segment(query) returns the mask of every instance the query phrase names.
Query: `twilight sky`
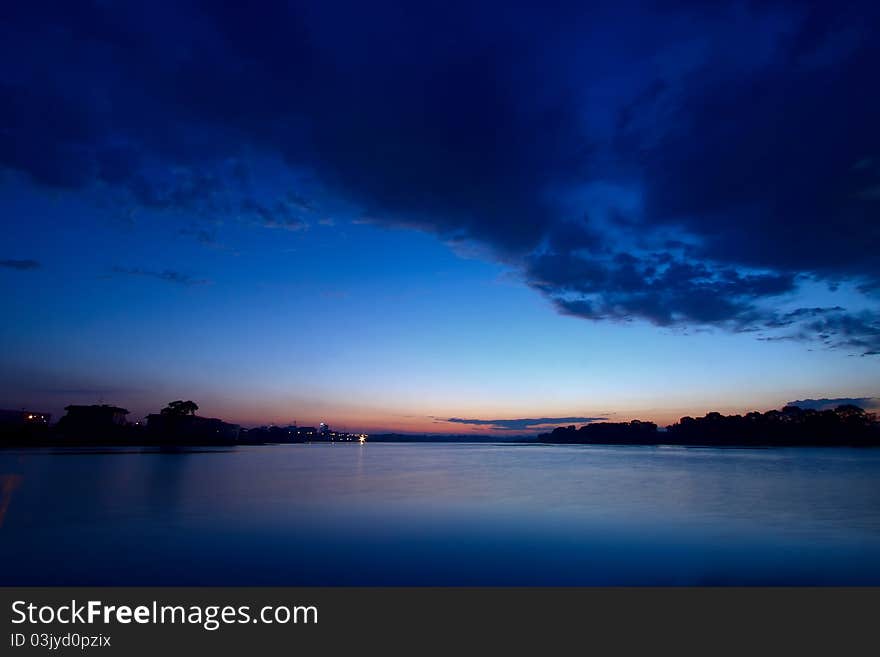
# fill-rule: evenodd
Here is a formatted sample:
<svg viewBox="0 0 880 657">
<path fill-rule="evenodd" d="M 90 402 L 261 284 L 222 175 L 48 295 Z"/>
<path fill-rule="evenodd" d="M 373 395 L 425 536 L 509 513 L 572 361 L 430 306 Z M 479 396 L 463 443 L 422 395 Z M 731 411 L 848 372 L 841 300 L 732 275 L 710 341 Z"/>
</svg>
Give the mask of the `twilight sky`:
<svg viewBox="0 0 880 657">
<path fill-rule="evenodd" d="M 683 414 L 775 408 L 789 401 L 880 397 L 880 2 L 596 2 L 516 4 L 483 2 L 267 2 L 232 8 L 216 2 L 34 2 L 0 8 L 0 281 L 4 310 L 0 333 L 0 407 L 60 411 L 66 403 L 117 403 L 139 417 L 177 398 L 197 400 L 203 414 L 250 424 L 327 421 L 334 427 L 372 431 L 507 432 L 598 418 L 673 421 Z"/>
</svg>

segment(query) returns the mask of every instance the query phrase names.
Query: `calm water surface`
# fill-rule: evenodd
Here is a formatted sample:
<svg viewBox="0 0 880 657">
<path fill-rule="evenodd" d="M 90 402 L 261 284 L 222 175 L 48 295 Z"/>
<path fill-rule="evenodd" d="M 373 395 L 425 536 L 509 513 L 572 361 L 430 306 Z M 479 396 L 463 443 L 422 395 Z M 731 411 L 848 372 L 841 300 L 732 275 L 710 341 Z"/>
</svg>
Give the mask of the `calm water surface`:
<svg viewBox="0 0 880 657">
<path fill-rule="evenodd" d="M 152 453 L 134 450 L 103 451 L 20 450 L 0 452 L 0 584 L 130 584 L 439 585 L 880 584 L 880 450 L 830 449 L 695 449 L 651 447 L 369 444 L 263 446 L 194 453 Z"/>
</svg>

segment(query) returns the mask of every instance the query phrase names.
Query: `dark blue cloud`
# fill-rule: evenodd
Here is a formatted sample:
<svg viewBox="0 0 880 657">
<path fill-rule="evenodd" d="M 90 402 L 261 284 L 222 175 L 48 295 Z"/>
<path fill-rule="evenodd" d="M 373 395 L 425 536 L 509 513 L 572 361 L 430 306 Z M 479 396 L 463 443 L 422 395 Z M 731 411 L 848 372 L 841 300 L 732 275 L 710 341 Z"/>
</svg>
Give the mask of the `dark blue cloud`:
<svg viewBox="0 0 880 657">
<path fill-rule="evenodd" d="M 41 267 L 40 263 L 38 261 L 31 259 L 6 259 L 4 260 L 0 260 L 0 267 L 23 271 L 37 269 Z"/>
<path fill-rule="evenodd" d="M 189 274 L 173 270 L 164 270 L 158 271 L 140 268 L 113 267 L 113 273 L 118 275 L 133 276 L 152 278 L 162 281 L 178 285 L 187 286 L 208 284 L 209 280 L 195 277 Z"/>
<path fill-rule="evenodd" d="M 281 228 L 294 231 L 307 229 L 308 224 L 301 214 L 302 207 L 288 200 L 278 200 L 270 207 L 250 198 L 245 198 L 241 205 L 242 212 L 255 217 L 259 223 L 266 227 L 273 228 Z"/>
<path fill-rule="evenodd" d="M 754 299 L 779 295 L 795 290 L 794 276 L 790 274 L 742 274 L 731 268 L 711 268 L 704 264 L 671 257 L 666 253 L 656 253 L 638 258 L 626 253 L 618 253 L 609 258 L 585 257 L 566 252 L 539 255 L 530 260 L 526 272 L 531 285 L 548 294 L 562 312 L 592 319 L 628 319 L 634 317 L 645 318 L 659 325 L 717 324 L 728 323 L 733 327 L 749 327 L 761 316 L 753 305 Z"/>
<path fill-rule="evenodd" d="M 228 3 L 187 2 L 132 4 L 37 2 L 4 5 L 0 34 L 0 165 L 48 187 L 122 193 L 133 206 L 184 214 L 187 234 L 209 244 L 212 232 L 191 222 L 233 218 L 272 228 L 307 228 L 317 204 L 295 189 L 276 198 L 259 193 L 258 176 L 248 164 L 254 156 L 275 158 L 294 171 L 308 171 L 329 194 L 349 202 L 378 224 L 414 226 L 450 241 L 479 241 L 564 313 L 592 320 L 642 320 L 665 326 L 711 326 L 758 333 L 764 339 L 804 339 L 872 355 L 880 350 L 880 318 L 875 291 L 880 287 L 880 122 L 880 92 L 873 83 L 880 57 L 877 3 L 722 2 L 576 3 L 547 6 L 446 2 L 405 6 L 392 2 L 261 3 L 259 10 Z M 849 286 L 869 297 L 860 307 L 791 305 L 805 282 Z M 595 189 L 611 190 L 597 208 Z"/>
<path fill-rule="evenodd" d="M 805 409 L 824 410 L 829 409 L 833 409 L 841 405 L 854 405 L 866 409 L 875 408 L 880 400 L 870 397 L 864 397 L 862 398 L 832 398 L 808 399 L 791 401 L 786 404 L 788 406 L 796 406 Z"/>
<path fill-rule="evenodd" d="M 642 121 L 622 122 L 618 134 L 619 154 L 638 171 L 644 183 L 645 221 L 670 223 L 700 238 L 698 255 L 739 265 L 810 272 L 827 277 L 854 276 L 876 281 L 880 272 L 874 244 L 880 242 L 879 204 L 873 193 L 880 181 L 880 130 L 875 119 L 880 111 L 880 93 L 865 88 L 880 61 L 880 45 L 875 32 L 880 17 L 876 3 L 808 3 L 774 41 L 772 50 L 755 62 L 738 58 L 731 61 L 721 53 L 710 53 L 705 62 L 682 79 L 663 80 L 658 92 L 629 107 L 626 115 Z"/>
<path fill-rule="evenodd" d="M 559 426 L 559 425 L 576 423 L 578 424 L 606 420 L 606 417 L 562 417 L 558 418 L 537 418 L 503 419 L 490 420 L 486 419 L 474 419 L 448 418 L 445 422 L 488 427 L 494 430 L 519 430 L 523 431 L 540 429 L 549 425 Z"/>
</svg>

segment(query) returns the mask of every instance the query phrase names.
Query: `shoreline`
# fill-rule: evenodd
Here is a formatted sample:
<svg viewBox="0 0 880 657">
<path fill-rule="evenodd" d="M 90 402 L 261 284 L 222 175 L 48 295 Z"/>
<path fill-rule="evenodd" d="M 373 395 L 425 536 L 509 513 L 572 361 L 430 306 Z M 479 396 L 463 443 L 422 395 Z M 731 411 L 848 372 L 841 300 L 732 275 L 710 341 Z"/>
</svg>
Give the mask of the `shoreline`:
<svg viewBox="0 0 880 657">
<path fill-rule="evenodd" d="M 866 449 L 880 447 L 878 444 L 861 444 L 850 442 L 805 442 L 799 443 L 761 442 L 748 443 L 722 442 L 695 442 L 691 443 L 669 442 L 553 442 L 537 440 L 474 440 L 414 439 L 416 440 L 370 441 L 369 444 L 382 445 L 457 445 L 532 446 L 583 446 L 606 447 L 666 447 L 696 449 L 738 449 L 817 448 L 847 448 Z M 205 449 L 212 451 L 225 448 L 262 446 L 355 445 L 362 446 L 368 443 L 355 443 L 348 441 L 314 441 L 302 442 L 246 441 L 224 442 L 161 442 L 141 441 L 131 442 L 109 441 L 83 441 L 56 440 L 48 441 L 0 442 L 0 450 L 16 450 L 33 448 L 44 449 L 150 449 L 158 452 Z"/>
</svg>

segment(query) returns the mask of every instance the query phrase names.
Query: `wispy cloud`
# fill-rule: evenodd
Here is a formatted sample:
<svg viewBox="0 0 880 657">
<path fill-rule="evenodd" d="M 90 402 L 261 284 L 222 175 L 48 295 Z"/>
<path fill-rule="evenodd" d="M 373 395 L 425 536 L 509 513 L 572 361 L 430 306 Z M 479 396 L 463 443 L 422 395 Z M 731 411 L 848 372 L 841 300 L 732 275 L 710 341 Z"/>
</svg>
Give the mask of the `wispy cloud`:
<svg viewBox="0 0 880 657">
<path fill-rule="evenodd" d="M 271 207 L 252 198 L 246 198 L 241 205 L 242 214 L 255 217 L 258 223 L 268 228 L 279 228 L 291 231 L 301 231 L 308 229 L 308 224 L 297 211 L 300 207 L 293 202 L 278 201 Z"/>
<path fill-rule="evenodd" d="M 476 426 L 483 426 L 494 430 L 513 431 L 517 430 L 521 431 L 540 428 L 550 425 L 559 425 L 577 423 L 587 423 L 597 421 L 606 420 L 606 417 L 554 417 L 507 419 L 475 419 L 451 418 L 441 421 L 453 423 Z"/>
<path fill-rule="evenodd" d="M 41 267 L 40 262 L 32 259 L 7 259 L 3 260 L 0 260 L 0 267 L 11 269 L 20 270 L 20 271 L 37 269 Z"/>
<path fill-rule="evenodd" d="M 850 404 L 867 409 L 873 408 L 880 405 L 880 399 L 873 397 L 864 397 L 860 398 L 826 398 L 797 400 L 788 402 L 786 405 L 799 407 L 805 409 L 823 410 L 836 408 L 837 406 Z"/>
<path fill-rule="evenodd" d="M 158 271 L 139 268 L 133 268 L 113 267 L 113 273 L 115 274 L 146 277 L 153 278 L 174 284 L 186 286 L 201 285 L 209 283 L 209 279 L 197 278 L 189 274 L 173 270 L 164 270 Z"/>
</svg>

